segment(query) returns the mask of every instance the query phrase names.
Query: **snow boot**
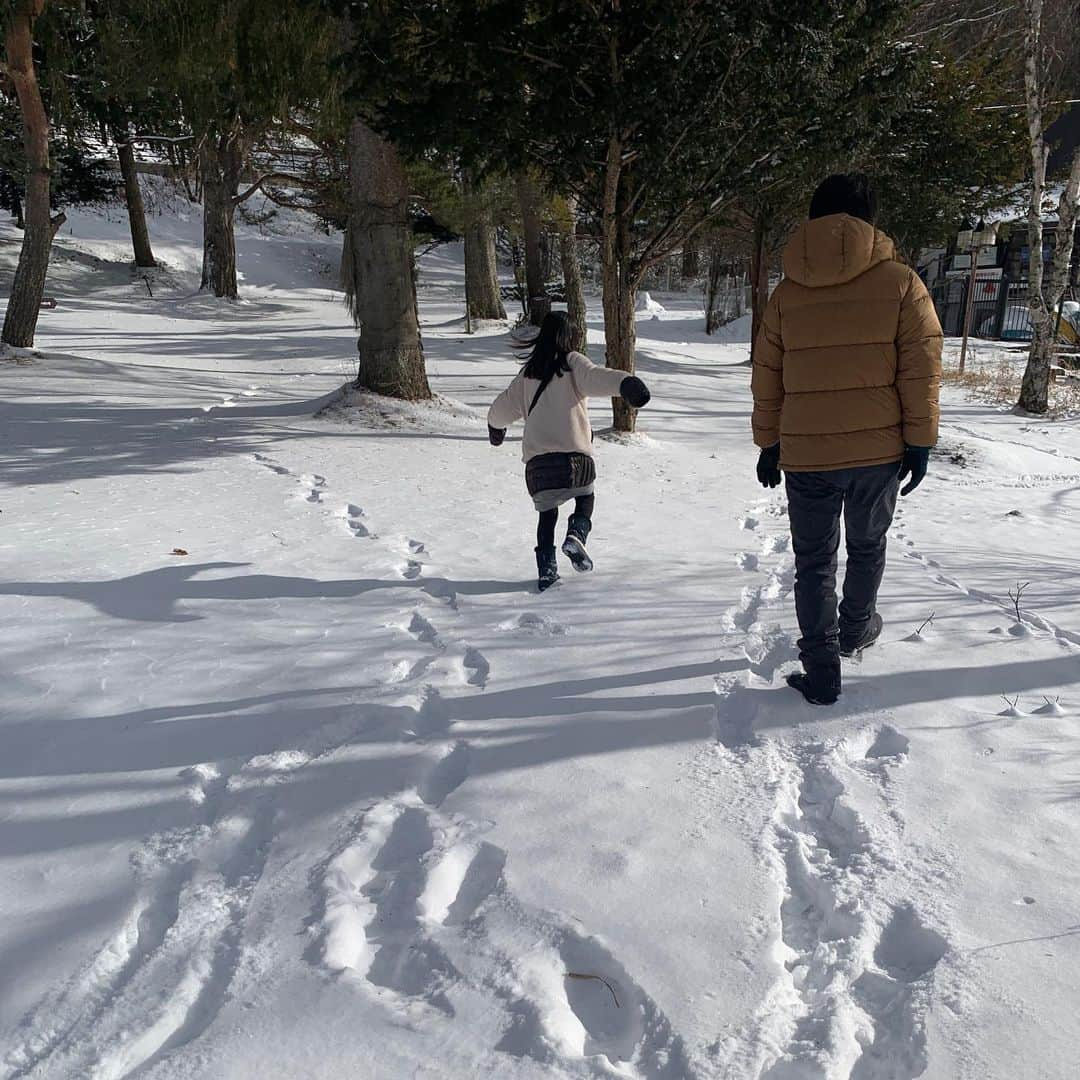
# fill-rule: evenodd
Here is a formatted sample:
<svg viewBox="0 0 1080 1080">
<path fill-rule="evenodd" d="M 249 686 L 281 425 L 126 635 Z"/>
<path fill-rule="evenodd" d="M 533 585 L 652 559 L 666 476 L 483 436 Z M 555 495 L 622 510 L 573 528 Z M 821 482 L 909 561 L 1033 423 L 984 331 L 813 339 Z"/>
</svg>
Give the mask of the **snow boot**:
<svg viewBox="0 0 1080 1080">
<path fill-rule="evenodd" d="M 538 574 L 538 589 L 541 593 L 556 583 L 559 579 L 555 547 L 535 548 Z"/>
<path fill-rule="evenodd" d="M 839 646 L 841 656 L 850 658 L 863 650 L 872 646 L 879 638 L 883 628 L 883 619 L 878 613 L 874 611 L 868 624 L 860 637 L 854 638 L 841 634 Z"/>
<path fill-rule="evenodd" d="M 805 672 L 798 672 L 788 675 L 786 681 L 789 686 L 801 693 L 808 703 L 815 705 L 833 705 L 841 694 L 841 678 L 840 667 L 838 663 L 836 665 L 816 666 Z"/>
<path fill-rule="evenodd" d="M 563 553 L 570 559 L 575 570 L 583 572 L 592 570 L 594 565 L 586 549 L 586 542 L 592 526 L 590 518 L 576 513 L 569 518 L 567 535 L 562 547 Z"/>
</svg>

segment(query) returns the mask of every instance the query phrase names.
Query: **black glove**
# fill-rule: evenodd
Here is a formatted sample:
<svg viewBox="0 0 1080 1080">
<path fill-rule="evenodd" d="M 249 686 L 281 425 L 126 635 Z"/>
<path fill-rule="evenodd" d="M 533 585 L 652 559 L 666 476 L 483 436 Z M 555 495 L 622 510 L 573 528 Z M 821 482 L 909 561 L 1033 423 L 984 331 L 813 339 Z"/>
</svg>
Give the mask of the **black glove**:
<svg viewBox="0 0 1080 1080">
<path fill-rule="evenodd" d="M 769 488 L 776 488 L 781 482 L 781 473 L 779 465 L 781 444 L 778 442 L 772 446 L 761 450 L 757 466 L 757 477 L 762 486 Z"/>
<path fill-rule="evenodd" d="M 498 447 L 503 443 L 506 433 L 506 428 L 500 429 L 493 427 L 489 424 L 488 429 L 489 442 L 493 446 Z"/>
<path fill-rule="evenodd" d="M 635 376 L 628 376 L 621 381 L 620 388 L 620 394 L 628 404 L 637 409 L 644 407 L 650 401 L 651 395 L 645 383 L 639 378 Z"/>
<path fill-rule="evenodd" d="M 899 478 L 901 482 L 910 475 L 911 479 L 901 490 L 901 495 L 906 496 L 918 487 L 927 474 L 930 452 L 930 447 L 923 447 L 907 446 L 900 467 Z"/>
</svg>

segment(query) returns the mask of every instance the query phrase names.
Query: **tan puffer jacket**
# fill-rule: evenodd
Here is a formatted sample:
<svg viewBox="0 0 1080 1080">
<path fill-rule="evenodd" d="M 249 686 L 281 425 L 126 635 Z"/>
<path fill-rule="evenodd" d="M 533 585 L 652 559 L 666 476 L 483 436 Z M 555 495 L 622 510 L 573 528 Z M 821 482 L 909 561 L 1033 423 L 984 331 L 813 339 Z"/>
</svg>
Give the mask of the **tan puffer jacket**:
<svg viewBox="0 0 1080 1080">
<path fill-rule="evenodd" d="M 942 333 L 929 293 L 913 270 L 896 260 L 894 242 L 865 222 L 843 214 L 808 221 L 794 234 L 783 255 L 784 279 L 771 296 L 758 337 L 752 379 L 754 401 L 753 428 L 755 443 L 762 448 L 781 443 L 781 467 L 788 471 L 813 471 L 882 464 L 900 460 L 906 445 L 929 447 L 937 442 Z"/>
</svg>

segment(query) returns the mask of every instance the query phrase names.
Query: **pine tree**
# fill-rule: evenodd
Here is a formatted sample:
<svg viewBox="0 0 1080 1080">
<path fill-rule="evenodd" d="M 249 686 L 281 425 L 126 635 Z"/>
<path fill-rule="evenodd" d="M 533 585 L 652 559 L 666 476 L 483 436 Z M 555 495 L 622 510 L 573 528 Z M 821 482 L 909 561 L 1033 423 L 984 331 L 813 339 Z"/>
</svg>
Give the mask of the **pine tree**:
<svg viewBox="0 0 1080 1080">
<path fill-rule="evenodd" d="M 66 218 L 63 214 L 52 216 L 50 198 L 50 126 L 39 82 L 34 56 L 34 30 L 45 6 L 45 0 L 11 0 L 6 12 L 5 43 L 6 74 L 13 85 L 20 108 L 24 157 L 26 168 L 23 241 L 4 320 L 2 339 L 5 344 L 18 347 L 32 347 L 45 284 L 51 245 L 56 231 Z"/>
<path fill-rule="evenodd" d="M 193 138 L 204 203 L 202 287 L 223 298 L 234 299 L 238 296 L 234 218 L 237 207 L 278 176 L 273 167 L 250 178 L 250 184 L 240 189 L 260 142 L 287 121 L 293 111 L 306 106 L 315 109 L 333 81 L 332 59 L 336 53 L 336 25 L 317 4 L 284 5 L 266 0 L 178 0 L 164 7 L 153 0 L 131 0 L 125 5 L 129 39 L 138 42 L 144 70 L 162 94 L 175 95 Z"/>
<path fill-rule="evenodd" d="M 413 236 L 408 210 L 411 193 L 404 167 L 394 147 L 357 118 L 350 127 L 348 146 L 351 199 L 347 252 L 354 316 L 360 330 L 357 384 L 379 394 L 410 400 L 430 399 L 417 313 L 413 261 Z"/>
<path fill-rule="evenodd" d="M 863 5 L 789 5 L 777 0 L 685 3 L 680 0 L 626 0 L 619 4 L 584 4 L 571 0 L 491 0 L 478 20 L 472 4 L 405 1 L 348 6 L 359 43 L 350 72 L 363 109 L 380 131 L 417 149 L 440 145 L 474 167 L 536 168 L 553 189 L 577 197 L 582 209 L 600 223 L 607 365 L 630 372 L 634 364 L 634 295 L 646 272 L 684 244 L 739 195 L 755 187 L 771 157 L 788 146 L 784 117 L 829 115 L 834 101 L 855 95 L 868 58 L 875 58 L 905 9 L 899 0 L 879 0 Z M 619 399 L 614 402 L 616 429 L 633 431 L 635 413 Z"/>
<path fill-rule="evenodd" d="M 493 320 L 506 319 L 506 312 L 499 289 L 495 226 L 490 186 L 474 180 L 465 172 L 460 181 L 462 199 L 467 306 L 470 319 Z"/>
</svg>

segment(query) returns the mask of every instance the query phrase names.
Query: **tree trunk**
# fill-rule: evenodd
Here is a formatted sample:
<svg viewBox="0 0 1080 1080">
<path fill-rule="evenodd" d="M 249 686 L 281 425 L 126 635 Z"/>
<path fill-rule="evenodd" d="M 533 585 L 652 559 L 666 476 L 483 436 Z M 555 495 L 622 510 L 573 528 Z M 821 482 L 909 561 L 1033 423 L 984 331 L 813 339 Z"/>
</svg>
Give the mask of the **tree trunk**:
<svg viewBox="0 0 1080 1080">
<path fill-rule="evenodd" d="M 750 359 L 752 364 L 755 355 L 757 340 L 769 298 L 769 259 L 766 245 L 767 225 L 767 211 L 760 210 L 754 218 L 752 249 L 750 264 L 752 311 L 751 342 L 751 352 Z"/>
<path fill-rule="evenodd" d="M 687 243 L 684 247 L 682 255 L 682 260 L 681 275 L 684 280 L 695 280 L 699 274 L 699 253 L 696 244 Z"/>
<path fill-rule="evenodd" d="M 1040 215 L 1038 247 L 1029 246 L 1029 272 L 1035 281 L 1034 260 L 1039 264 L 1038 277 L 1040 284 L 1038 296 L 1029 293 L 1029 306 L 1033 330 L 1032 341 L 1018 404 L 1022 411 L 1041 414 L 1048 410 L 1050 375 L 1057 349 L 1059 329 L 1058 314 L 1070 277 L 1077 219 L 1080 208 L 1080 147 L 1074 154 L 1070 172 L 1059 200 L 1054 252 L 1048 278 L 1042 264 L 1042 231 Z M 1033 215 L 1029 208 L 1029 225 Z"/>
<path fill-rule="evenodd" d="M 22 198 L 17 192 L 12 195 L 13 203 L 13 209 L 15 220 L 15 225 L 17 229 L 22 230 L 25 228 L 25 221 Z"/>
<path fill-rule="evenodd" d="M 541 281 L 545 284 L 553 278 L 553 272 L 554 246 L 548 233 L 542 230 L 540 236 L 540 245 Z"/>
<path fill-rule="evenodd" d="M 707 274 L 705 306 L 705 332 L 709 335 L 713 334 L 722 324 L 717 308 L 719 297 L 721 282 L 725 275 L 725 263 L 723 262 L 721 245 L 714 241 L 709 247 L 709 260 Z"/>
<path fill-rule="evenodd" d="M 574 341 L 573 348 L 580 353 L 587 354 L 587 313 L 583 282 L 576 237 L 576 207 L 573 199 L 567 199 L 569 223 L 560 233 L 560 254 L 568 316 L 574 328 Z"/>
<path fill-rule="evenodd" d="M 407 400 L 429 399 L 432 395 L 427 379 L 417 313 L 413 255 L 413 235 L 408 213 L 410 189 L 396 149 L 358 119 L 353 119 L 348 136 L 350 207 L 349 230 L 355 290 L 355 313 L 360 330 L 357 384 L 379 394 Z"/>
<path fill-rule="evenodd" d="M 523 257 L 522 246 L 518 237 L 512 233 L 510 237 L 511 256 L 515 283 L 519 290 L 522 307 L 522 314 L 527 317 L 529 312 L 528 301 L 528 291 L 524 281 Z"/>
<path fill-rule="evenodd" d="M 144 206 L 137 173 L 133 147 L 127 131 L 117 132 L 116 143 L 120 168 L 124 183 L 126 202 L 136 267 L 151 268 L 157 266 L 152 250 L 147 226 Z"/>
<path fill-rule="evenodd" d="M 8 345 L 27 348 L 32 346 L 44 291 L 51 245 L 55 233 L 64 220 L 63 214 L 52 219 L 50 212 L 49 124 L 36 75 L 33 58 L 33 26 L 44 7 L 45 0 L 18 0 L 9 14 L 5 40 L 7 73 L 16 93 L 22 118 L 24 147 L 27 163 L 24 226 L 20 255 L 13 281 L 3 326 L 2 341 Z"/>
<path fill-rule="evenodd" d="M 490 208 L 486 203 L 484 193 L 466 182 L 464 254 L 468 313 L 472 319 L 505 320 L 506 312 L 499 291 L 495 237 Z"/>
<path fill-rule="evenodd" d="M 517 177 L 516 184 L 523 224 L 525 255 L 526 294 L 531 325 L 539 326 L 545 312 L 545 305 L 543 301 L 546 297 L 541 244 L 541 223 L 538 204 L 539 198 L 534 184 L 527 175 L 522 174 Z M 546 310 L 550 310 L 550 300 L 547 301 Z"/>
<path fill-rule="evenodd" d="M 1032 341 L 1018 405 L 1024 411 L 1042 414 L 1048 409 L 1049 376 L 1053 349 L 1049 331 L 1050 315 L 1043 292 L 1042 225 L 1042 202 L 1045 185 L 1048 151 L 1044 140 L 1042 90 L 1040 64 L 1041 46 L 1042 0 L 1025 0 L 1027 23 L 1025 35 L 1025 99 L 1032 173 L 1032 180 L 1028 213 L 1029 284 L 1028 301 L 1030 320 L 1032 324 Z"/>
<path fill-rule="evenodd" d="M 209 289 L 218 297 L 234 300 L 238 297 L 234 215 L 244 155 L 240 133 L 233 131 L 216 139 L 206 138 L 199 152 L 199 162 L 203 193 L 203 256 L 201 289 Z"/>
<path fill-rule="evenodd" d="M 615 135 L 609 138 L 605 175 L 602 214 L 602 273 L 606 366 L 632 374 L 635 367 L 636 326 L 635 319 L 635 297 L 637 284 L 632 263 L 630 225 L 622 175 L 622 143 Z M 636 411 L 620 397 L 612 398 L 614 429 L 619 432 L 632 433 L 636 425 Z"/>
</svg>

